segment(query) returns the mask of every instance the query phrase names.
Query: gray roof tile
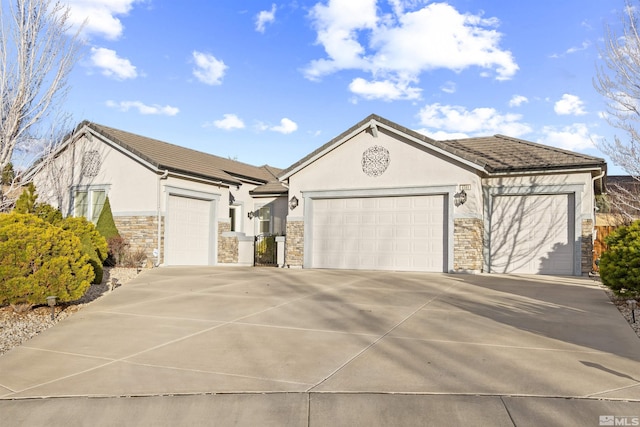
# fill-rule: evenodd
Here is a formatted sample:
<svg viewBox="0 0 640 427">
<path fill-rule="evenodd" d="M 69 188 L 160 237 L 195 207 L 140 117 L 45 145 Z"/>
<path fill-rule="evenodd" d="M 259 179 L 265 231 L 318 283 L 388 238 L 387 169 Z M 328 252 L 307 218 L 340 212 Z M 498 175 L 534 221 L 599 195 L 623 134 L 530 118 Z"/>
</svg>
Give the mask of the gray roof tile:
<svg viewBox="0 0 640 427">
<path fill-rule="evenodd" d="M 86 125 L 127 150 L 139 156 L 159 169 L 164 169 L 192 176 L 218 180 L 237 185 L 242 178 L 265 183 L 273 179 L 275 174 L 279 173 L 280 169 L 274 168 L 267 165 L 259 167 L 187 148 L 98 124 L 85 121 L 79 127 Z"/>
<path fill-rule="evenodd" d="M 451 155 L 472 163 L 483 169 L 489 174 L 520 171 L 540 171 L 556 169 L 589 168 L 593 167 L 605 168 L 606 164 L 604 159 L 501 135 L 443 141 L 437 141 L 422 134 L 374 114 L 372 114 L 291 166 L 282 172 L 279 176 L 284 176 L 307 163 L 316 156 L 344 139 L 353 132 L 372 121 L 385 125 L 400 134 L 404 134 L 419 141 L 427 147 L 431 146 L 443 150 Z"/>
</svg>

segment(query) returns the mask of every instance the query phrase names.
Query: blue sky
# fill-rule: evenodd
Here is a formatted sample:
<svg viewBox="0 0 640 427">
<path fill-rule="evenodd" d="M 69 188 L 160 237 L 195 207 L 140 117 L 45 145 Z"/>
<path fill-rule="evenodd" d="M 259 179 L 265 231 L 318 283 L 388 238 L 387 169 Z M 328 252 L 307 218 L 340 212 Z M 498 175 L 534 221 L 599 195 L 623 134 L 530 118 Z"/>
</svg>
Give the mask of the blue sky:
<svg viewBox="0 0 640 427">
<path fill-rule="evenodd" d="M 535 1 L 479 0 L 424 1 L 420 0 L 296 0 L 279 2 L 256 0 L 68 0 L 75 23 L 88 18 L 84 31 L 87 50 L 70 78 L 71 89 L 66 104 L 77 122 L 84 119 L 256 165 L 269 164 L 284 169 L 373 112 L 436 139 L 445 139 L 503 134 L 601 157 L 605 156 L 591 142 L 612 137 L 615 132 L 601 117 L 605 104 L 592 85 L 606 24 L 618 27 L 624 0 L 545 0 Z M 609 174 L 624 173 L 610 163 Z"/>
</svg>

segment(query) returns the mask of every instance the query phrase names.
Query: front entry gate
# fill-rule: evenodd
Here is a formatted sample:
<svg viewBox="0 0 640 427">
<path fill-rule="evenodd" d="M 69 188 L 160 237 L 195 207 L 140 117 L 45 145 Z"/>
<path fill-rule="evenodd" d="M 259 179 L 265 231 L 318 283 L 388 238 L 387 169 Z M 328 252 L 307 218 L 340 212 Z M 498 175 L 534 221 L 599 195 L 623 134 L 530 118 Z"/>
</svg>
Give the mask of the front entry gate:
<svg viewBox="0 0 640 427">
<path fill-rule="evenodd" d="M 269 234 L 263 234 L 255 237 L 254 252 L 254 266 L 277 266 L 277 249 L 276 236 Z"/>
</svg>

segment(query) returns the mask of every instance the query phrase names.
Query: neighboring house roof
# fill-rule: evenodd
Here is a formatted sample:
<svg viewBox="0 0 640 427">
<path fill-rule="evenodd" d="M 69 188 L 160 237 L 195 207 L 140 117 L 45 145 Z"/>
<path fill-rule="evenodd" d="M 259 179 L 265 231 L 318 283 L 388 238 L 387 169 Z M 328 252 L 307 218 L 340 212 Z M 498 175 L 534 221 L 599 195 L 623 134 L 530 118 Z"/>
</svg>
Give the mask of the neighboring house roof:
<svg viewBox="0 0 640 427">
<path fill-rule="evenodd" d="M 250 195 L 260 195 L 264 196 L 269 195 L 280 195 L 288 193 L 288 188 L 284 186 L 281 182 L 274 180 L 257 187 L 249 192 Z"/>
<path fill-rule="evenodd" d="M 140 157 L 160 170 L 168 170 L 172 172 L 218 180 L 233 184 L 240 184 L 239 179 L 249 180 L 258 183 L 265 183 L 274 179 L 274 174 L 281 170 L 266 165 L 259 167 L 168 143 L 95 123 L 84 121 L 78 126 L 77 131 L 86 126 L 125 149 Z"/>
<path fill-rule="evenodd" d="M 606 177 L 608 187 L 620 187 L 635 194 L 640 195 L 640 178 L 635 177 L 628 175 L 614 175 Z"/>
<path fill-rule="evenodd" d="M 445 141 L 437 141 L 422 134 L 376 115 L 372 114 L 282 172 L 278 178 L 285 179 L 308 164 L 335 148 L 362 131 L 369 129 L 373 132 L 377 132 L 379 127 L 446 155 L 454 160 L 462 162 L 476 169 L 491 174 L 511 172 L 541 171 L 563 169 L 606 169 L 606 163 L 604 159 L 573 152 L 501 135 L 497 135 L 486 137 L 461 139 Z"/>
</svg>

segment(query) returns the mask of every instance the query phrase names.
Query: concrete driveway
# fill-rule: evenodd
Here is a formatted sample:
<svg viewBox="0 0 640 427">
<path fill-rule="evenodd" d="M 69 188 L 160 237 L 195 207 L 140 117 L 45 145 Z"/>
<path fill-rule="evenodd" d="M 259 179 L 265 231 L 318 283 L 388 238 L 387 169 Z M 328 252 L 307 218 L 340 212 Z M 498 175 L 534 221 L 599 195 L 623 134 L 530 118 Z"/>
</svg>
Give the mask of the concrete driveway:
<svg viewBox="0 0 640 427">
<path fill-rule="evenodd" d="M 332 426 L 411 425 L 570 426 L 629 425 L 640 420 L 640 341 L 596 283 L 583 278 L 302 270 L 216 267 L 212 268 L 164 268 L 148 271 L 23 345 L 0 357 L 0 411 L 3 425 L 243 425 Z"/>
</svg>

